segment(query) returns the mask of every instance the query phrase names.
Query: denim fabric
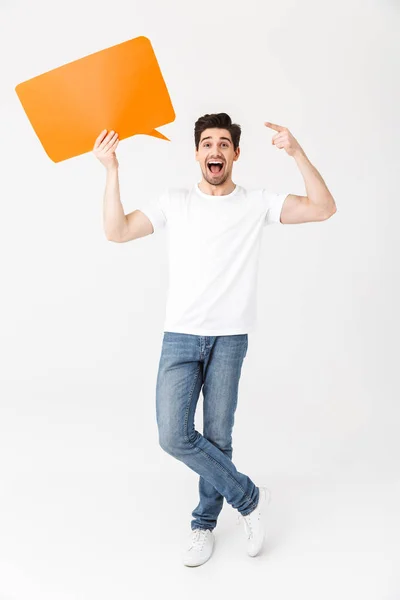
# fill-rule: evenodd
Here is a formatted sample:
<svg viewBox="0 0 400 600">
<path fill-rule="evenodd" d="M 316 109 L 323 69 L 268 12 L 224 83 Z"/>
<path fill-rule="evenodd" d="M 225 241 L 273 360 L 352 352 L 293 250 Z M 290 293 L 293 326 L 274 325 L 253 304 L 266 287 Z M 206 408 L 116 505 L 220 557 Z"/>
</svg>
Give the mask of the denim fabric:
<svg viewBox="0 0 400 600">
<path fill-rule="evenodd" d="M 246 356 L 248 344 L 248 334 L 241 334 L 217 336 L 206 336 L 164 331 L 156 385 L 156 414 L 160 445 L 164 451 L 184 463 L 199 475 L 199 503 L 192 513 L 191 528 L 213 529 L 223 505 L 223 499 L 245 516 L 257 507 L 259 496 L 259 489 L 248 476 L 238 471 L 232 461 L 232 432 L 238 397 L 238 388 L 243 360 Z M 195 412 L 201 388 L 203 393 L 203 435 L 194 428 Z"/>
</svg>

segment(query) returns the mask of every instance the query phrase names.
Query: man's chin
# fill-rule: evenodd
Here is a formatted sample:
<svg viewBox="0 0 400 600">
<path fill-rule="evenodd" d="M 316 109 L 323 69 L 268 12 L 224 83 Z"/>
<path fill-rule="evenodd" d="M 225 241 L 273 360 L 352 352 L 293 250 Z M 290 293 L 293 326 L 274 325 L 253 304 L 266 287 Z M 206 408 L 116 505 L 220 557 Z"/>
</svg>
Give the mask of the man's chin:
<svg viewBox="0 0 400 600">
<path fill-rule="evenodd" d="M 228 177 L 227 173 L 225 176 L 219 177 L 213 177 L 211 178 L 207 175 L 204 176 L 205 179 L 209 184 L 214 185 L 221 185 L 225 183 Z"/>
</svg>

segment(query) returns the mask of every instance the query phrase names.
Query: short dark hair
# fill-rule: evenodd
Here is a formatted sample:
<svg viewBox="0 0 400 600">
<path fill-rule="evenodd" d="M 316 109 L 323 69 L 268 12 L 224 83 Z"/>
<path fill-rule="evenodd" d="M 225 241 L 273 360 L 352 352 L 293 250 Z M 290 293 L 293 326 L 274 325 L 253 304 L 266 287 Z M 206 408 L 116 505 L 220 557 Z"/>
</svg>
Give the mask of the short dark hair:
<svg viewBox="0 0 400 600">
<path fill-rule="evenodd" d="M 227 113 L 215 113 L 213 114 L 205 114 L 196 121 L 194 131 L 195 142 L 196 150 L 198 150 L 201 135 L 203 131 L 209 128 L 221 128 L 229 131 L 233 142 L 234 150 L 238 149 L 241 133 L 241 129 L 240 125 L 232 123 L 231 118 Z"/>
</svg>

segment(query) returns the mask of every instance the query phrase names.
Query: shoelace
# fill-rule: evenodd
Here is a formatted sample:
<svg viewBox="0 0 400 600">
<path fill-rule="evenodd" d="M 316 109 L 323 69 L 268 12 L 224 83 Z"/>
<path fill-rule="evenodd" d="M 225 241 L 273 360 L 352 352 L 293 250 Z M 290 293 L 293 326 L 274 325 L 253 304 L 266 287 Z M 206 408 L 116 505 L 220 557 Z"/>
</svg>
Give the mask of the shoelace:
<svg viewBox="0 0 400 600">
<path fill-rule="evenodd" d="M 206 529 L 202 529 L 198 528 L 193 530 L 191 541 L 191 548 L 197 549 L 201 551 L 203 547 L 205 540 L 206 539 L 208 530 Z"/>
<path fill-rule="evenodd" d="M 240 513 L 238 513 L 237 518 L 237 523 L 235 524 L 239 525 L 241 521 L 243 521 L 245 529 L 247 535 L 247 539 L 251 539 L 249 538 L 252 537 L 253 533 L 252 528 L 251 518 L 248 518 L 249 514 L 245 516 Z M 267 497 L 267 502 L 269 505 L 271 498 L 271 493 L 269 489 L 267 492 L 268 496 Z M 259 517 L 259 512 L 258 514 L 258 519 Z"/>
<path fill-rule="evenodd" d="M 244 516 L 239 513 L 237 519 L 237 525 L 239 525 L 241 521 L 241 519 L 244 524 L 245 530 L 247 535 L 247 539 L 251 538 L 253 534 L 251 522 L 251 521 L 246 514 L 246 516 Z"/>
</svg>

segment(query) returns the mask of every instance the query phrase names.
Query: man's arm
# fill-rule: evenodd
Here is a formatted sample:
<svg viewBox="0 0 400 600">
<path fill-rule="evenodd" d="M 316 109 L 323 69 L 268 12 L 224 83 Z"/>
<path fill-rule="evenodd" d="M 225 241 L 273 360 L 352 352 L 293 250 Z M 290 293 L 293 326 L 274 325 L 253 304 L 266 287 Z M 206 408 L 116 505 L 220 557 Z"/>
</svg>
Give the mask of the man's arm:
<svg viewBox="0 0 400 600">
<path fill-rule="evenodd" d="M 294 157 L 302 175 L 306 186 L 307 196 L 301 196 L 290 194 L 285 198 L 282 208 L 280 218 L 280 222 L 284 224 L 291 224 L 325 220 L 331 217 L 337 211 L 335 202 L 323 179 L 315 167 L 311 164 L 304 151 L 296 139 L 287 128 L 270 122 L 265 122 L 264 125 L 278 132 L 271 140 L 273 145 L 280 149 L 284 149 L 289 156 Z"/>
<path fill-rule="evenodd" d="M 137 239 L 154 233 L 154 229 L 152 224 L 148 217 L 140 210 L 137 209 L 126 215 L 126 224 L 125 228 L 120 235 L 111 241 L 122 243 Z"/>
<path fill-rule="evenodd" d="M 106 172 L 106 183 L 104 195 L 103 210 L 103 220 L 105 233 L 108 240 L 113 241 L 120 237 L 121 233 L 126 227 L 127 223 L 120 197 L 118 166 L 110 166 Z"/>
<path fill-rule="evenodd" d="M 103 212 L 104 230 L 108 240 L 118 242 L 123 242 L 135 239 L 153 233 L 153 226 L 147 216 L 139 210 L 134 211 L 126 216 L 121 203 L 120 196 L 119 177 L 118 172 L 119 164 L 115 152 L 119 142 L 118 134 L 112 130 L 108 132 L 104 129 L 99 135 L 94 144 L 93 152 L 106 169 L 106 183 L 103 206 Z"/>
<path fill-rule="evenodd" d="M 118 167 L 107 168 L 107 176 L 106 187 L 104 197 L 104 229 L 108 240 L 120 243 L 129 241 L 152 234 L 154 230 L 151 222 L 147 216 L 138 209 L 125 216 L 123 208 L 120 198 Z"/>
<path fill-rule="evenodd" d="M 282 208 L 281 219 L 281 223 L 300 223 L 325 220 L 331 217 L 337 210 L 335 202 L 322 177 L 317 170 L 311 163 L 301 148 L 292 154 L 295 159 L 304 180 L 307 193 L 307 196 L 298 196 L 291 193 L 285 200 Z"/>
</svg>

